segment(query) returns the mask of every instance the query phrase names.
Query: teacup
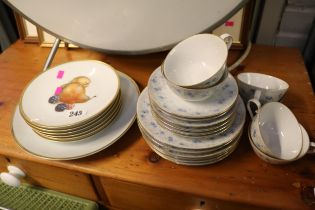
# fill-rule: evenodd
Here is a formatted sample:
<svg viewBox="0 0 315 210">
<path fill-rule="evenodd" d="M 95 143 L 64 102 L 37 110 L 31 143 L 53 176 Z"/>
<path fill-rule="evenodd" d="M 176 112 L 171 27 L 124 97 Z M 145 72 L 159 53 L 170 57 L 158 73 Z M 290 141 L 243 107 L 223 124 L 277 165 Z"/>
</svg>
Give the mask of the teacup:
<svg viewBox="0 0 315 210">
<path fill-rule="evenodd" d="M 199 101 L 204 100 L 210 97 L 215 93 L 218 86 L 227 78 L 229 73 L 228 73 L 227 69 L 226 69 L 224 74 L 218 82 L 212 86 L 208 87 L 198 88 L 187 88 L 175 85 L 167 80 L 166 80 L 168 85 L 173 92 L 185 100 L 190 101 Z"/>
<path fill-rule="evenodd" d="M 310 142 L 310 139 L 308 135 L 306 130 L 305 129 L 301 124 L 300 126 L 302 134 L 303 143 L 302 148 L 300 154 L 299 154 L 297 159 L 300 159 L 301 158 L 308 153 L 309 154 L 315 154 L 314 147 L 315 149 L 315 145 L 314 142 Z"/>
<path fill-rule="evenodd" d="M 268 163 L 273 164 L 285 164 L 290 162 L 292 161 L 279 159 L 269 156 L 261 151 L 254 143 L 250 136 L 250 133 L 249 136 L 249 141 L 253 150 L 258 157 Z"/>
<path fill-rule="evenodd" d="M 302 149 L 302 133 L 298 122 L 296 118 L 292 112 L 286 106 L 281 103 L 277 102 L 272 102 L 268 103 L 261 107 L 261 105 L 258 100 L 252 99 L 247 103 L 253 102 L 257 105 L 258 109 L 257 114 L 253 118 L 250 130 L 251 137 L 256 147 L 261 151 L 269 156 L 280 159 L 285 160 L 293 160 L 298 157 Z M 249 111 L 253 117 L 250 107 Z"/>
<path fill-rule="evenodd" d="M 232 43 L 232 38 L 230 35 L 226 34 L 221 35 L 220 37 L 212 34 L 199 34 L 190 37 L 177 44 L 168 54 L 161 66 L 161 71 L 169 82 L 177 86 L 188 88 L 199 88 L 212 86 L 218 82 L 224 73 L 226 66 L 225 67 L 228 51 Z"/>
<path fill-rule="evenodd" d="M 262 152 L 254 143 L 252 137 L 251 139 L 250 128 L 248 134 L 248 135 L 250 143 L 256 155 L 266 162 L 267 162 L 271 164 L 284 164 L 289 163 L 292 161 L 290 160 L 285 160 L 272 157 Z M 297 160 L 305 156 L 308 153 L 315 153 L 313 152 L 312 152 L 312 148 L 315 148 L 315 145 L 311 145 L 311 143 L 308 135 L 305 129 L 301 124 L 300 127 L 302 134 L 302 148 L 298 156 L 293 160 Z"/>
<path fill-rule="evenodd" d="M 270 102 L 280 101 L 282 99 L 289 87 L 289 85 L 284 81 L 278 78 L 269 75 L 258 73 L 241 73 L 237 75 L 237 80 L 240 92 L 240 94 L 245 102 L 246 103 L 249 99 L 254 98 L 258 100 L 263 104 Z"/>
</svg>

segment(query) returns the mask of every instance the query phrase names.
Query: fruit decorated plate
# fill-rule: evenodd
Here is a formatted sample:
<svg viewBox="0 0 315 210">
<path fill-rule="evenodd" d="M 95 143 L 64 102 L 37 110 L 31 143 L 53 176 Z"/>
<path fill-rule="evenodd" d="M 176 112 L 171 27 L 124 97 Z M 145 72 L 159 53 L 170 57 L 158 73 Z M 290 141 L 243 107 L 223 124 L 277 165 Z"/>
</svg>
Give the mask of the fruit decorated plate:
<svg viewBox="0 0 315 210">
<path fill-rule="evenodd" d="M 111 105 L 118 95 L 120 87 L 120 83 L 119 78 L 115 70 L 109 65 L 99 61 L 88 60 L 84 61 L 79 61 L 69 62 L 52 68 L 40 74 L 28 84 L 22 95 L 19 108 L 21 115 L 27 122 L 39 127 L 50 128 L 64 128 L 77 126 L 96 117 L 105 111 Z"/>
<path fill-rule="evenodd" d="M 17 108 L 13 116 L 12 123 L 12 132 L 15 140 L 21 148 L 34 155 L 48 159 L 61 160 L 66 160 L 82 158 L 96 153 L 108 147 L 118 140 L 130 128 L 134 121 L 136 116 L 136 107 L 139 94 L 139 90 L 137 84 L 128 76 L 118 71 L 121 83 L 121 109 L 112 122 L 101 131 L 94 135 L 77 141 L 57 142 L 59 141 L 50 141 L 36 134 L 30 126 L 25 122 Z"/>
</svg>

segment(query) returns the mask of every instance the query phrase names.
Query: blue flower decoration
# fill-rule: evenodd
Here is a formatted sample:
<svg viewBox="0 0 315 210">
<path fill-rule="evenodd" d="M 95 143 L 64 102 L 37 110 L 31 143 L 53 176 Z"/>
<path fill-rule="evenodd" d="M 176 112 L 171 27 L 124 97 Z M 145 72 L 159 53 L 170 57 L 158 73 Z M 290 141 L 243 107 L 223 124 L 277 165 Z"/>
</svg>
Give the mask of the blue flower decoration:
<svg viewBox="0 0 315 210">
<path fill-rule="evenodd" d="M 168 139 L 169 142 L 173 142 L 173 137 L 171 136 L 169 136 Z"/>
<path fill-rule="evenodd" d="M 218 100 L 219 105 L 220 104 L 223 104 L 225 100 L 226 99 L 222 99 Z"/>
<path fill-rule="evenodd" d="M 193 142 L 196 143 L 200 143 L 201 141 L 202 140 L 194 139 Z"/>
<path fill-rule="evenodd" d="M 227 89 L 227 88 L 231 85 L 227 84 L 223 86 L 222 89 L 223 90 Z"/>
<path fill-rule="evenodd" d="M 149 123 L 155 128 L 158 126 L 153 122 Z"/>
<path fill-rule="evenodd" d="M 185 109 L 179 108 L 178 111 L 183 112 L 187 112 Z"/>
<path fill-rule="evenodd" d="M 253 132 L 253 136 L 255 139 L 256 135 L 256 129 L 254 129 Z"/>
</svg>

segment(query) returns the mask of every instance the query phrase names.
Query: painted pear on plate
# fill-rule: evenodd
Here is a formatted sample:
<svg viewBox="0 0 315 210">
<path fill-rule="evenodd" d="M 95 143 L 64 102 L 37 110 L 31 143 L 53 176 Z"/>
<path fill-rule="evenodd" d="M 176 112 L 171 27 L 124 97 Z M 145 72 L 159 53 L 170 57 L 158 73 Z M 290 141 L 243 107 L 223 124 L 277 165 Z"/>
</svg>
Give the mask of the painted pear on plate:
<svg viewBox="0 0 315 210">
<path fill-rule="evenodd" d="M 89 78 L 81 76 L 82 77 L 77 77 L 75 78 L 69 83 L 62 86 L 62 91 L 59 96 L 59 101 L 67 104 L 82 103 L 86 102 L 86 101 L 90 100 L 90 97 L 86 95 L 86 88 L 89 84 L 90 82 Z"/>
</svg>

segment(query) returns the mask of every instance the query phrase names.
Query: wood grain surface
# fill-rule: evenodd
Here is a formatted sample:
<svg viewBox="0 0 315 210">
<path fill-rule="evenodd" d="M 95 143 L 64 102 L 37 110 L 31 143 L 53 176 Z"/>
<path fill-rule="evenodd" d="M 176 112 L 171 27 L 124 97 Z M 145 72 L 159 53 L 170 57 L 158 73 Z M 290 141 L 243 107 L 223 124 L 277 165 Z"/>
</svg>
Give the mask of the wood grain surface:
<svg viewBox="0 0 315 210">
<path fill-rule="evenodd" d="M 180 166 L 163 159 L 158 158 L 152 161 L 152 152 L 144 141 L 136 124 L 117 142 L 106 150 L 86 158 L 69 161 L 51 161 L 39 158 L 27 153 L 16 144 L 11 133 L 10 123 L 14 108 L 24 87 L 42 68 L 49 52 L 47 48 L 40 48 L 35 45 L 27 45 L 19 41 L 0 55 L 0 155 L 21 159 L 90 174 L 123 182 L 190 194 L 207 198 L 272 208 L 289 209 L 313 209 L 301 200 L 301 190 L 307 186 L 315 186 L 315 156 L 307 156 L 291 164 L 276 166 L 265 163 L 256 156 L 249 145 L 248 138 L 244 135 L 236 151 L 226 159 L 216 164 L 202 167 L 196 167 Z M 268 46 L 253 46 L 252 51 L 242 65 L 235 70 L 234 75 L 241 72 L 260 72 L 275 76 L 287 81 L 290 87 L 283 101 L 293 112 L 299 121 L 307 130 L 311 138 L 315 140 L 315 97 L 301 55 L 297 49 L 266 47 Z M 60 49 L 57 53 L 52 66 L 74 60 L 95 59 L 100 60 L 108 63 L 118 70 L 130 75 L 138 84 L 141 90 L 147 85 L 148 78 L 152 71 L 160 65 L 166 53 L 160 53 L 142 56 L 120 56 L 108 55 L 81 49 L 70 50 Z M 231 52 L 229 61 L 235 60 L 240 52 Z"/>
</svg>

